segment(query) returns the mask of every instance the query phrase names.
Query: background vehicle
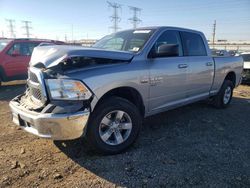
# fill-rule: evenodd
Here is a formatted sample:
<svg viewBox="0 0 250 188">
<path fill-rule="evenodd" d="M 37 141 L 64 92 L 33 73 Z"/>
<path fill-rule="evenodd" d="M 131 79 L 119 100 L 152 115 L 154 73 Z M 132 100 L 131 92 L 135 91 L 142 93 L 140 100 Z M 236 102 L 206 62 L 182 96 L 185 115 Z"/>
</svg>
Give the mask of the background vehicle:
<svg viewBox="0 0 250 188">
<path fill-rule="evenodd" d="M 0 86 L 2 82 L 15 80 L 26 79 L 27 77 L 27 69 L 33 49 L 41 43 L 54 44 L 65 44 L 64 42 L 51 40 L 39 39 L 23 39 L 19 38 L 21 39 L 0 39 Z"/>
<path fill-rule="evenodd" d="M 244 61 L 244 63 L 242 75 L 242 82 L 245 83 L 250 83 L 250 52 L 243 52 L 245 53 L 241 53 L 241 55 Z"/>
<path fill-rule="evenodd" d="M 229 50 L 228 52 L 230 56 L 234 56 L 239 53 L 238 52 L 237 50 Z"/>
<path fill-rule="evenodd" d="M 72 139 L 85 135 L 94 148 L 100 152 L 112 154 L 121 152 L 134 142 L 141 128 L 142 118 L 194 102 L 210 98 L 215 106 L 219 108 L 224 108 L 228 106 L 232 98 L 233 89 L 240 84 L 243 61 L 241 57 L 212 57 L 204 34 L 193 30 L 171 27 L 150 27 L 124 31 L 107 36 L 100 40 L 91 48 L 67 46 L 44 46 L 35 48 L 31 58 L 30 65 L 27 91 L 10 102 L 14 122 L 25 130 L 38 136 L 57 140 Z"/>
<path fill-rule="evenodd" d="M 224 50 L 212 49 L 211 51 L 213 56 L 233 56 L 235 55 L 226 50 Z"/>
</svg>

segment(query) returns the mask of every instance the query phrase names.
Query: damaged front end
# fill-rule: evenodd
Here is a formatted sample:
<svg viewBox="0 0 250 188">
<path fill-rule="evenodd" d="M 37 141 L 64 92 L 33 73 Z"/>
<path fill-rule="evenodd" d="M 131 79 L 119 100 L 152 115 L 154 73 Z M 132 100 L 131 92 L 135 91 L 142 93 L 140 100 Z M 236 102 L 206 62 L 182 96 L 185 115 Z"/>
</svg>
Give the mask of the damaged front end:
<svg viewBox="0 0 250 188">
<path fill-rule="evenodd" d="M 91 110 L 90 108 L 90 104 L 94 97 L 95 97 L 91 90 L 84 84 L 82 80 L 76 79 L 66 76 L 65 72 L 74 69 L 91 68 L 114 65 L 112 64 L 126 63 L 130 62 L 133 57 L 133 53 L 125 52 L 109 51 L 69 46 L 44 46 L 35 48 L 32 55 L 28 72 L 27 88 L 25 93 L 13 99 L 10 103 L 10 107 L 12 111 L 13 121 L 15 123 L 28 132 L 44 138 L 50 138 L 56 140 L 74 139 L 84 135 Z"/>
<path fill-rule="evenodd" d="M 27 82 L 27 88 L 25 93 L 13 99 L 10 103 L 10 107 L 12 111 L 13 122 L 18 125 L 26 131 L 36 135 L 40 137 L 46 138 L 50 138 L 56 140 L 63 140 L 74 139 L 79 137 L 83 135 L 86 127 L 90 111 L 87 102 L 82 100 L 53 100 L 50 95 L 51 91 L 49 91 L 46 85 L 46 80 L 50 80 L 47 74 L 45 79 L 44 74 L 41 69 L 31 67 L 28 74 L 29 76 Z M 56 79 L 51 78 L 52 81 Z"/>
</svg>

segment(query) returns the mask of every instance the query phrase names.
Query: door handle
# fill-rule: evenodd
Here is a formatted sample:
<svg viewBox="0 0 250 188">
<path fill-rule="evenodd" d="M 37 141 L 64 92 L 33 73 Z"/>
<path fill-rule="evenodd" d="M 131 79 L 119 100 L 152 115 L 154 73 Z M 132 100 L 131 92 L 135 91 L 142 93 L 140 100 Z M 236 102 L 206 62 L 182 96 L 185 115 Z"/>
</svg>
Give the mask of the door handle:
<svg viewBox="0 0 250 188">
<path fill-rule="evenodd" d="M 213 66 L 213 62 L 208 62 L 207 61 L 206 66 Z"/>
<path fill-rule="evenodd" d="M 187 68 L 189 66 L 186 64 L 179 64 L 178 67 L 178 68 L 182 69 L 180 68 Z"/>
</svg>

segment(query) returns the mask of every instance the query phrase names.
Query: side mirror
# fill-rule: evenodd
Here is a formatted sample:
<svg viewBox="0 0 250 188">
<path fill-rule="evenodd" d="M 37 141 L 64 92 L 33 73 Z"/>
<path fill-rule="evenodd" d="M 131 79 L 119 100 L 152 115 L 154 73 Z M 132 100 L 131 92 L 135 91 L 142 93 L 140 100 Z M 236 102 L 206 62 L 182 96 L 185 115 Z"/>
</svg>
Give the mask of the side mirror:
<svg viewBox="0 0 250 188">
<path fill-rule="evenodd" d="M 150 58 L 163 57 L 172 57 L 179 56 L 179 45 L 177 44 L 163 44 L 159 46 L 156 50 L 157 51 L 151 51 L 149 56 Z"/>
<path fill-rule="evenodd" d="M 14 50 L 10 55 L 15 57 L 16 56 L 20 56 L 21 55 L 19 51 L 18 50 Z"/>
</svg>

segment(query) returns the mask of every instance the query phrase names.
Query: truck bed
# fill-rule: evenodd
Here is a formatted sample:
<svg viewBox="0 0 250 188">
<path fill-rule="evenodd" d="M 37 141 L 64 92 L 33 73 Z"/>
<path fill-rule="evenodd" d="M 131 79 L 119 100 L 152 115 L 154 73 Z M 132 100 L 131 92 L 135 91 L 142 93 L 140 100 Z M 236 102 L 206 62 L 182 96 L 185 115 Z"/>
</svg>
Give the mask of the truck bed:
<svg viewBox="0 0 250 188">
<path fill-rule="evenodd" d="M 212 94 L 213 92 L 217 92 L 220 88 L 222 84 L 221 80 L 223 80 L 226 76 L 227 73 L 231 71 L 229 70 L 234 70 L 235 72 L 236 79 L 235 86 L 237 86 L 240 84 L 241 80 L 241 76 L 243 65 L 243 60 L 241 56 L 213 56 L 213 58 L 215 65 L 215 70 L 213 86 L 212 86 L 211 90 Z"/>
</svg>

